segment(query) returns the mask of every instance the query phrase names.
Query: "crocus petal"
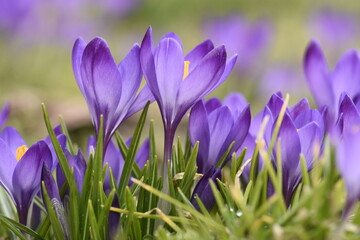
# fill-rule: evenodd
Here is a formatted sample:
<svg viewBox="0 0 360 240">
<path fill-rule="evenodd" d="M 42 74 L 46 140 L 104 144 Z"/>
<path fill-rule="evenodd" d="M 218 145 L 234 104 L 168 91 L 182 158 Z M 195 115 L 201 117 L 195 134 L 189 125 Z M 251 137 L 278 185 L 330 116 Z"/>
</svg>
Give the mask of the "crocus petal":
<svg viewBox="0 0 360 240">
<path fill-rule="evenodd" d="M 332 74 L 332 80 L 334 95 L 336 100 L 340 99 L 340 95 L 345 91 L 351 98 L 360 94 L 360 88 L 355 86 L 359 86 L 360 82 L 360 60 L 358 54 L 355 50 L 350 50 L 344 54 L 337 64 Z M 339 104 L 339 102 L 335 102 L 334 104 Z"/>
<path fill-rule="evenodd" d="M 80 65 L 81 67 L 82 56 L 86 45 L 85 41 L 81 38 L 78 38 L 75 42 L 72 52 L 72 64 L 73 70 L 75 77 L 77 83 L 81 91 L 85 97 L 86 97 L 82 79 L 81 74 L 81 70 Z"/>
<path fill-rule="evenodd" d="M 278 138 L 280 142 L 281 150 L 281 155 L 282 163 L 284 171 L 284 176 L 288 176 L 289 179 L 291 179 L 299 163 L 299 159 L 301 150 L 300 140 L 296 128 L 288 115 L 289 114 L 285 114 L 281 125 L 278 134 Z M 273 151 L 276 152 L 276 150 Z"/>
<path fill-rule="evenodd" d="M 199 195 L 198 196 L 206 208 L 207 210 L 211 210 L 213 207 L 215 203 L 215 198 L 212 191 L 209 181 L 211 179 L 215 184 L 217 178 L 220 179 L 221 177 L 221 169 L 219 168 L 215 170 L 213 166 L 212 167 L 207 170 L 207 171 L 200 180 L 195 187 L 190 201 L 194 206 L 196 209 L 200 209 L 196 201 L 196 195 Z"/>
<path fill-rule="evenodd" d="M 339 111 L 342 115 L 342 119 L 344 128 L 342 131 L 346 132 L 347 131 L 351 132 L 352 131 L 357 128 L 360 127 L 360 116 L 358 111 L 355 105 L 348 95 L 344 95 L 342 102 L 340 104 Z"/>
<path fill-rule="evenodd" d="M 209 114 L 213 111 L 222 106 L 222 104 L 220 100 L 218 98 L 214 97 L 215 98 L 212 98 L 206 101 L 205 106 L 206 112 Z"/>
<path fill-rule="evenodd" d="M 250 127 L 251 119 L 250 105 L 248 105 L 242 112 L 239 116 L 240 117 L 236 118 L 232 128 L 227 138 L 224 143 L 222 150 L 220 152 L 226 151 L 228 146 L 230 145 L 233 140 L 235 143 L 233 147 L 233 151 L 236 151 L 240 147 L 246 136 Z"/>
<path fill-rule="evenodd" d="M 316 122 L 310 122 L 310 123 L 298 130 L 298 133 L 301 145 L 301 153 L 304 155 L 307 165 L 309 171 L 312 167 L 314 158 L 315 148 L 318 147 L 319 149 L 317 150 L 320 150 L 320 145 L 323 137 L 323 131 L 320 127 Z"/>
<path fill-rule="evenodd" d="M 162 109 L 162 101 L 156 77 L 155 66 L 153 52 L 152 30 L 150 26 L 145 35 L 141 45 L 140 55 L 140 59 L 141 65 L 144 75 L 149 87 L 155 98 L 158 103 L 160 109 Z"/>
<path fill-rule="evenodd" d="M 120 104 L 118 106 L 118 111 L 122 111 L 126 114 L 125 108 L 127 110 L 132 103 L 132 99 L 135 97 L 140 85 L 142 78 L 142 72 L 140 62 L 140 49 L 139 45 L 135 44 L 120 64 L 118 68 L 120 73 L 121 78 L 123 82 L 122 87 Z"/>
<path fill-rule="evenodd" d="M 217 109 L 210 114 L 208 118 L 209 123 L 210 135 L 210 141 L 209 146 L 212 146 L 209 149 L 209 153 L 205 169 L 199 169 L 199 171 L 206 171 L 209 165 L 215 165 L 225 152 L 221 152 L 222 147 L 226 140 L 233 126 L 234 122 L 232 115 L 228 107 L 224 106 L 218 109 Z"/>
<path fill-rule="evenodd" d="M 297 129 L 300 129 L 306 125 L 312 122 L 315 122 L 319 127 L 321 132 L 321 136 L 324 136 L 325 131 L 325 127 L 324 118 L 323 116 L 318 110 L 314 109 L 308 109 L 297 116 L 297 117 L 294 121 L 294 123 Z"/>
<path fill-rule="evenodd" d="M 88 104 L 89 108 L 95 108 L 96 116 L 92 116 L 95 125 L 97 130 L 99 125 L 98 121 L 100 114 L 104 114 L 104 121 L 107 125 L 104 130 L 109 134 L 113 129 L 115 124 L 110 118 L 110 113 L 115 111 L 119 103 L 121 95 L 122 87 L 121 76 L 114 61 L 109 49 L 105 41 L 99 38 L 94 38 L 86 47 L 83 54 L 81 68 L 81 74 L 85 90 L 89 96 L 93 97 L 96 102 L 96 107 Z"/>
<path fill-rule="evenodd" d="M 360 196 L 360 189 L 359 185 L 360 179 L 360 167 L 359 163 L 360 149 L 358 145 L 360 141 L 360 136 L 359 132 L 346 132 L 342 140 L 338 143 L 337 148 L 337 165 L 340 172 L 344 180 L 346 187 L 348 195 L 348 199 L 353 200 L 358 200 Z"/>
<path fill-rule="evenodd" d="M 200 63 L 201 59 L 213 49 L 214 49 L 214 46 L 212 41 L 211 40 L 207 40 L 201 43 L 197 46 L 185 56 L 184 60 L 190 62 L 189 68 L 189 72 L 190 72 Z"/>
<path fill-rule="evenodd" d="M 189 135 L 192 145 L 194 145 L 196 141 L 199 141 L 199 151 L 197 161 L 198 168 L 201 173 L 205 166 L 208 156 L 209 150 L 210 134 L 209 125 L 207 119 L 207 114 L 204 105 L 203 101 L 199 101 L 192 109 L 190 113 L 189 122 Z"/>
<path fill-rule="evenodd" d="M 21 146 L 26 145 L 25 141 L 23 139 L 16 129 L 13 127 L 6 127 L 0 135 L 0 138 L 5 141 L 10 149 L 10 151 L 13 155 L 15 158 L 16 150 Z"/>
<path fill-rule="evenodd" d="M 218 87 L 220 85 L 227 79 L 234 67 L 237 60 L 237 56 L 236 54 L 234 55 L 226 61 L 226 63 L 225 68 L 221 77 L 219 81 L 214 85 L 210 91 L 212 91 Z"/>
<path fill-rule="evenodd" d="M 10 105 L 9 103 L 5 103 L 1 111 L 0 112 L 0 130 L 2 129 L 7 120 L 10 113 Z"/>
<path fill-rule="evenodd" d="M 141 170 L 144 166 L 147 160 L 149 160 L 150 147 L 150 143 L 149 139 L 146 139 L 143 143 L 142 145 L 138 151 L 136 155 L 135 161 Z"/>
<path fill-rule="evenodd" d="M 27 209 L 29 206 L 33 197 L 37 193 L 40 188 L 41 173 L 43 164 L 45 160 L 51 158 L 51 153 L 47 145 L 44 141 L 40 141 L 35 144 L 31 146 L 18 163 L 15 168 L 13 174 L 12 180 L 12 184 L 14 189 L 13 194 L 18 209 Z"/>
<path fill-rule="evenodd" d="M 224 105 L 228 106 L 230 110 L 236 119 L 239 116 L 248 105 L 248 104 L 245 98 L 239 93 L 231 93 L 223 100 Z"/>
<path fill-rule="evenodd" d="M 307 110 L 310 109 L 310 105 L 307 99 L 305 98 L 302 99 L 294 105 L 289 107 L 289 111 L 292 118 L 292 119 L 296 119 L 298 115 Z"/>
<path fill-rule="evenodd" d="M 177 100 L 178 105 L 177 110 L 177 122 L 195 102 L 210 92 L 219 80 L 224 70 L 226 61 L 226 55 L 225 48 L 222 46 L 214 49 L 204 57 L 200 63 L 196 67 L 181 83 L 181 86 L 178 93 Z"/>
<path fill-rule="evenodd" d="M 164 109 L 160 109 L 165 112 L 162 113 L 168 121 L 171 121 L 175 104 L 177 92 L 183 77 L 184 71 L 184 59 L 182 49 L 176 40 L 172 38 L 165 38 L 161 40 L 156 49 L 154 55 L 156 76 L 160 94 L 161 96 Z"/>
<path fill-rule="evenodd" d="M 324 105 L 333 106 L 334 100 L 333 91 L 330 82 L 329 75 L 329 71 L 322 51 L 318 43 L 313 40 L 309 45 L 306 51 L 304 61 L 304 69 L 308 84 L 318 106 L 319 107 Z"/>
<path fill-rule="evenodd" d="M 41 179 L 44 181 L 45 187 L 49 196 L 50 200 L 55 199 L 60 203 L 61 201 L 60 197 L 59 190 L 52 175 L 50 170 L 49 169 L 45 163 L 43 166 Z"/>
<path fill-rule="evenodd" d="M 152 102 L 155 100 L 153 95 L 151 91 L 150 90 L 148 85 L 145 85 L 139 93 L 132 104 L 128 110 L 126 115 L 125 118 L 126 119 L 134 114 L 145 107 L 145 106 L 148 101 Z"/>
<path fill-rule="evenodd" d="M 112 141 L 110 141 L 108 147 L 107 147 L 104 159 L 104 163 L 108 163 L 108 167 L 111 168 L 113 174 L 114 180 L 118 183 L 120 179 L 123 167 L 125 162 L 119 150 Z M 108 173 L 107 173 L 105 178 L 104 185 L 104 189 L 106 190 L 110 190 L 110 178 Z"/>
<path fill-rule="evenodd" d="M 8 145 L 4 140 L 0 138 L 0 162 L 1 160 L 0 169 L 0 181 L 2 186 L 8 191 L 11 196 L 12 194 L 13 189 L 12 184 L 12 176 L 17 163 L 14 153 L 11 151 Z"/>
</svg>

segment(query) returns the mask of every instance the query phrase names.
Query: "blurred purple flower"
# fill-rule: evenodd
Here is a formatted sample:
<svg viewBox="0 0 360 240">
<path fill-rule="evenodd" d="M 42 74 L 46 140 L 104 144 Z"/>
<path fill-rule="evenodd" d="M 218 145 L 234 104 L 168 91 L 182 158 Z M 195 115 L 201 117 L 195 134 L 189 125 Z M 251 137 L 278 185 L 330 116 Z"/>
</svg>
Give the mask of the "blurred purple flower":
<svg viewBox="0 0 360 240">
<path fill-rule="evenodd" d="M 333 48 L 337 48 L 344 45 L 354 41 L 357 37 L 359 32 L 358 31 L 357 23 L 358 21 L 355 16 L 348 13 L 336 11 L 335 9 L 321 9 L 314 13 L 310 19 L 310 24 L 311 36 L 321 40 L 321 42 L 325 43 Z"/>
<path fill-rule="evenodd" d="M 0 160 L 3 162 L 0 165 L 0 180 L 1 184 L 6 190 L 14 201 L 19 217 L 19 222 L 25 225 L 27 224 L 28 209 L 34 196 L 40 189 L 41 172 L 44 163 L 48 164 L 52 162 L 51 157 L 51 153 L 47 145 L 43 140 L 36 143 L 29 148 L 26 147 L 26 144 L 14 127 L 6 127 L 0 135 Z"/>
<path fill-rule="evenodd" d="M 173 33 L 166 34 L 160 41 L 155 50 L 153 49 L 152 30 L 150 26 L 144 37 L 141 47 L 140 58 L 142 67 L 146 81 L 157 102 L 160 109 L 164 125 L 165 135 L 164 159 L 163 172 L 167 172 L 167 161 L 171 160 L 173 140 L 176 129 L 182 118 L 189 109 L 199 100 L 212 91 L 224 81 L 230 73 L 236 61 L 236 56 L 234 56 L 227 61 L 225 47 L 221 46 L 214 49 L 213 43 L 209 40 L 202 43 L 196 47 L 184 57 L 183 54 L 182 44 L 178 36 Z"/>
<path fill-rule="evenodd" d="M 152 100 L 153 98 L 147 86 L 144 86 L 140 93 L 136 95 L 140 87 L 142 77 L 142 73 L 139 58 L 140 48 L 136 43 L 123 61 L 117 66 L 104 39 L 96 38 L 87 44 L 80 38 L 74 44 L 72 59 L 74 74 L 78 85 L 87 103 L 91 118 L 97 133 L 98 133 L 100 125 L 100 115 L 104 115 L 104 149 L 105 149 L 115 131 L 122 121 L 143 108 L 147 102 Z"/>
<path fill-rule="evenodd" d="M 232 54 L 236 53 L 238 56 L 237 68 L 241 71 L 251 71 L 256 62 L 268 47 L 270 43 L 272 32 L 271 25 L 268 20 L 261 20 L 252 23 L 240 15 L 233 15 L 223 19 L 218 19 L 208 22 L 205 26 L 205 33 L 218 44 L 224 44 L 227 48 L 228 52 Z"/>
<path fill-rule="evenodd" d="M 316 103 L 319 108 L 326 106 L 328 109 L 330 129 L 333 127 L 338 114 L 338 109 L 340 101 L 340 97 L 343 92 L 347 93 L 350 98 L 356 98 L 360 96 L 360 60 L 357 51 L 353 50 L 347 51 L 340 59 L 331 73 L 328 67 L 324 55 L 318 43 L 314 41 L 311 41 L 307 48 L 304 59 L 304 69 L 308 84 Z"/>
<path fill-rule="evenodd" d="M 7 120 L 10 113 L 10 105 L 9 103 L 5 103 L 1 111 L 0 112 L 0 133 L 3 128 Z"/>
<path fill-rule="evenodd" d="M 277 142 L 280 142 L 281 148 L 281 155 L 283 178 L 283 194 L 287 205 L 290 205 L 292 196 L 294 191 L 302 179 L 300 160 L 300 154 L 304 155 L 308 170 L 312 168 L 315 155 L 320 153 L 325 130 L 324 117 L 317 109 L 311 109 L 308 101 L 304 98 L 294 105 L 287 108 L 277 136 Z M 269 116 L 269 121 L 265 130 L 264 139 L 268 147 L 270 143 L 279 113 L 284 102 L 281 93 L 277 93 L 272 96 L 263 110 L 257 115 L 252 123 L 250 133 L 255 137 L 259 129 L 260 124 L 265 116 Z M 276 167 L 277 159 L 276 147 L 272 151 L 274 167 Z M 269 195 L 272 194 L 270 189 Z"/>
<path fill-rule="evenodd" d="M 212 191 L 211 186 L 209 181 L 210 179 L 217 185 L 216 179 L 221 179 L 221 168 L 215 169 L 214 166 L 209 167 L 204 174 L 195 187 L 192 195 L 190 199 L 190 201 L 197 210 L 199 210 L 200 209 L 197 203 L 196 198 L 199 198 L 202 202 L 206 208 L 206 209 L 210 211 L 213 207 L 215 203 L 215 198 Z"/>
<path fill-rule="evenodd" d="M 249 105 L 243 97 L 239 94 L 233 93 L 226 98 L 222 104 L 219 99 L 213 98 L 205 102 L 202 100 L 197 103 L 191 110 L 189 121 L 189 135 L 193 146 L 199 140 L 199 151 L 197 159 L 198 172 L 203 173 L 207 171 L 211 166 L 215 166 L 227 150 L 230 144 L 234 141 L 235 143 L 229 155 L 228 160 L 231 156 L 231 153 L 237 151 L 246 137 L 250 125 L 251 117 L 250 109 Z"/>
<path fill-rule="evenodd" d="M 337 155 L 336 162 L 345 184 L 347 192 L 347 198 L 343 216 L 347 217 L 355 203 L 360 199 L 360 189 L 359 184 L 360 178 L 359 155 L 360 129 L 360 116 L 359 112 L 360 108 L 360 100 L 358 97 L 354 102 L 347 94 L 342 94 L 339 110 L 339 118 L 337 122 L 337 134 L 336 143 L 337 149 L 336 153 Z"/>
</svg>

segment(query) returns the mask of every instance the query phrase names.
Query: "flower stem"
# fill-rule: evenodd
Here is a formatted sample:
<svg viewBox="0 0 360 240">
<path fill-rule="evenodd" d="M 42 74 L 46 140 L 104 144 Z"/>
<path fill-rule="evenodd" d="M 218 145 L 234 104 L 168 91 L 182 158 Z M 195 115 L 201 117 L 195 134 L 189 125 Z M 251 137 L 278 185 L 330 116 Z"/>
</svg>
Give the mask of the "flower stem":
<svg viewBox="0 0 360 240">
<path fill-rule="evenodd" d="M 164 130 L 165 137 L 164 138 L 164 150 L 163 167 L 161 176 L 163 177 L 163 185 L 162 192 L 168 195 L 170 194 L 168 174 L 168 170 L 169 166 L 171 170 L 172 165 L 172 150 L 174 138 L 175 131 L 173 129 L 171 125 L 165 125 Z M 159 205 L 162 210 L 162 211 L 166 213 L 170 211 L 170 204 L 164 201 L 160 200 Z M 170 166 L 167 165 L 170 164 Z"/>
</svg>

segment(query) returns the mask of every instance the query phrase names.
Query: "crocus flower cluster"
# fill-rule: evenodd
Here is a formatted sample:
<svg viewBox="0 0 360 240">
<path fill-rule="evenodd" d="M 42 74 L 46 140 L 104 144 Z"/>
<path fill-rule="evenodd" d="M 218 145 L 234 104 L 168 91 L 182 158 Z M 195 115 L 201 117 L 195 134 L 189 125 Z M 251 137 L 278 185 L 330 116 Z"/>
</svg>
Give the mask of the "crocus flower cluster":
<svg viewBox="0 0 360 240">
<path fill-rule="evenodd" d="M 300 182 L 302 177 L 301 169 L 300 154 L 304 156 L 308 170 L 312 168 L 314 160 L 320 153 L 322 143 L 325 132 L 324 118 L 322 113 L 315 109 L 311 109 L 307 99 L 303 99 L 291 107 L 287 107 L 276 139 L 276 144 L 280 144 L 281 148 L 280 156 L 277 155 L 276 146 L 272 149 L 272 157 L 275 168 L 279 157 L 281 157 L 283 180 L 283 193 L 286 204 L 290 205 L 292 196 L 294 191 Z M 284 103 L 281 93 L 277 93 L 272 96 L 265 107 L 256 117 L 252 123 L 250 134 L 256 134 L 259 130 L 260 124 L 265 116 L 269 117 L 269 121 L 265 130 L 264 139 L 268 148 L 273 135 L 279 113 Z M 270 184 L 268 191 L 270 196 L 273 190 Z M 250 144 L 250 150 L 252 147 Z"/>
</svg>

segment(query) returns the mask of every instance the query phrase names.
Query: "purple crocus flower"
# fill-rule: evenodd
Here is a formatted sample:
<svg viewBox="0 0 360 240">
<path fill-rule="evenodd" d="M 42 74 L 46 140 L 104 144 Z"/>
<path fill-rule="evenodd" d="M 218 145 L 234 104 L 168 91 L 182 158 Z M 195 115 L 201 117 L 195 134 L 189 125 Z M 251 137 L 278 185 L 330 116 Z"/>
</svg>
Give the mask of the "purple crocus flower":
<svg viewBox="0 0 360 240">
<path fill-rule="evenodd" d="M 195 187 L 192 195 L 190 199 L 190 201 L 193 205 L 195 208 L 199 210 L 199 207 L 196 200 L 197 196 L 202 202 L 207 210 L 211 210 L 213 207 L 215 203 L 215 198 L 213 194 L 209 180 L 211 179 L 215 184 L 217 184 L 216 179 L 221 179 L 221 168 L 219 168 L 215 169 L 212 165 L 205 173 L 199 181 Z"/>
<path fill-rule="evenodd" d="M 205 26 L 205 33 L 218 44 L 223 44 L 226 46 L 229 53 L 236 53 L 239 55 L 239 59 L 237 63 L 237 67 L 241 72 L 250 70 L 263 52 L 266 50 L 270 43 L 271 33 L 271 27 L 268 20 L 261 20 L 251 23 L 242 16 L 238 15 L 233 15 L 223 19 L 216 19 L 207 23 Z"/>
<path fill-rule="evenodd" d="M 6 103 L 5 103 L 1 111 L 0 112 L 0 131 L 2 130 L 8 118 L 10 111 L 10 104 Z"/>
<path fill-rule="evenodd" d="M 227 61 L 225 47 L 222 46 L 214 48 L 212 41 L 208 40 L 200 44 L 184 57 L 183 53 L 182 44 L 178 36 L 173 33 L 166 34 L 160 41 L 155 50 L 153 49 L 152 32 L 151 26 L 149 27 L 142 42 L 140 55 L 141 65 L 147 83 L 157 102 L 160 109 L 164 125 L 165 135 L 164 159 L 163 172 L 166 173 L 167 169 L 167 161 L 171 160 L 173 140 L 176 129 L 182 118 L 189 109 L 199 100 L 212 91 L 228 77 L 236 61 L 236 56 L 234 56 Z"/>
<path fill-rule="evenodd" d="M 294 191 L 302 179 L 300 160 L 300 154 L 303 154 L 309 171 L 312 168 L 315 154 L 320 151 L 325 129 L 324 117 L 318 110 L 310 109 L 310 105 L 306 99 L 303 99 L 291 107 L 287 108 L 277 136 L 277 142 L 280 142 L 281 146 L 281 155 L 283 178 L 283 194 L 287 205 L 290 205 L 292 196 Z M 260 125 L 260 123 L 265 116 L 269 116 L 269 121 L 264 136 L 265 142 L 269 145 L 277 119 L 284 101 L 280 93 L 277 93 L 272 96 L 262 112 L 258 114 L 254 121 L 250 131 L 252 134 L 256 134 Z M 276 147 L 273 150 L 272 155 L 273 163 L 276 169 L 277 158 Z M 271 195 L 271 185 L 269 188 Z"/>
<path fill-rule="evenodd" d="M 354 50 L 347 51 L 340 59 L 331 73 L 328 67 L 324 55 L 318 43 L 314 41 L 311 41 L 307 48 L 304 59 L 304 69 L 308 84 L 316 103 L 319 108 L 326 106 L 328 109 L 328 118 L 327 122 L 330 132 L 333 127 L 338 114 L 338 109 L 341 95 L 343 92 L 347 93 L 350 98 L 357 98 L 360 94 L 360 61 L 358 53 Z"/>
<path fill-rule="evenodd" d="M 26 225 L 29 207 L 34 196 L 40 189 L 41 172 L 44 163 L 50 164 L 52 162 L 51 157 L 51 153 L 47 145 L 43 140 L 36 143 L 29 148 L 26 147 L 26 144 L 14 127 L 6 127 L 0 135 L 0 158 L 2 162 L 0 165 L 0 182 L 1 184 L 9 194 L 13 200 L 17 209 L 20 223 Z"/>
<path fill-rule="evenodd" d="M 63 149 L 65 155 L 68 162 L 70 168 L 73 169 L 75 181 L 79 192 L 81 193 L 82 191 L 82 187 L 87 165 L 82 153 L 79 149 L 77 155 L 73 156 L 67 149 Z M 64 184 L 66 180 L 66 179 L 60 165 L 56 168 L 56 175 L 58 188 L 61 189 Z"/>
<path fill-rule="evenodd" d="M 358 145 L 360 141 L 360 116 L 359 109 L 360 109 L 359 98 L 353 101 L 347 94 L 342 94 L 339 110 L 339 117 L 336 128 L 337 132 L 336 144 L 337 148 L 337 155 L 336 162 L 345 184 L 347 192 L 347 198 L 343 216 L 347 217 L 355 203 L 360 199 L 360 190 L 359 183 L 360 179 L 359 156 Z"/>
<path fill-rule="evenodd" d="M 232 149 L 232 152 L 237 151 L 246 137 L 250 125 L 251 117 L 250 109 L 249 105 L 241 95 L 234 93 L 225 98 L 223 105 L 218 98 L 213 98 L 207 101 L 199 101 L 191 110 L 189 121 L 189 135 L 193 146 L 199 140 L 199 151 L 197 160 L 198 170 L 201 174 L 205 172 L 212 166 L 215 166 L 227 150 L 230 144 L 234 141 L 235 143 Z M 232 156 L 230 152 L 229 157 Z"/>
<path fill-rule="evenodd" d="M 78 85 L 86 100 L 91 117 L 97 133 L 99 131 L 100 119 L 100 115 L 104 115 L 104 150 L 112 136 L 122 121 L 141 109 L 145 106 L 146 102 L 152 100 L 152 95 L 146 85 L 137 96 L 136 94 L 141 86 L 142 74 L 139 58 L 140 54 L 140 48 L 136 43 L 123 61 L 117 66 L 105 41 L 100 38 L 96 38 L 87 44 L 80 37 L 74 44 L 72 57 L 74 74 Z"/>
</svg>

